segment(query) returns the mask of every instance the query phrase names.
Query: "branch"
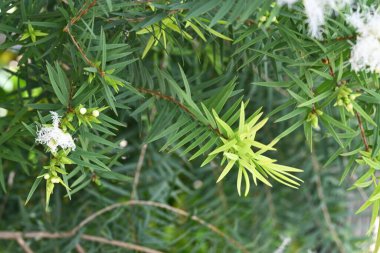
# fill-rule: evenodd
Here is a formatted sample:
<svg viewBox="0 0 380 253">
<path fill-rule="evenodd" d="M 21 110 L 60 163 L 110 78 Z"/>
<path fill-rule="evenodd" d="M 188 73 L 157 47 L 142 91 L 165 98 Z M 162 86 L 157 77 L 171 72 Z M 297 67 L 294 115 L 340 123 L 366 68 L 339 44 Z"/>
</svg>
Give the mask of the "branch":
<svg viewBox="0 0 380 253">
<path fill-rule="evenodd" d="M 343 253 L 345 252 L 343 244 L 339 237 L 331 218 L 325 199 L 324 190 L 323 192 L 323 187 L 320 175 L 320 167 L 321 167 L 316 156 L 315 152 L 314 151 L 311 155 L 312 166 L 315 173 L 316 179 L 317 193 L 321 203 L 321 207 L 324 219 L 326 223 L 328 230 L 329 230 L 333 240 L 336 244 L 339 250 L 339 252 Z"/>
<path fill-rule="evenodd" d="M 86 253 L 85 249 L 79 244 L 78 243 L 75 247 L 76 251 L 79 253 Z"/>
<path fill-rule="evenodd" d="M 101 77 L 105 77 L 105 72 L 101 69 L 94 63 L 90 60 L 84 52 L 84 51 L 79 44 L 71 32 L 71 26 L 78 22 L 90 9 L 96 5 L 97 0 L 93 0 L 87 7 L 83 7 L 75 17 L 73 17 L 63 30 L 64 32 L 68 33 L 69 36 L 72 41 L 88 65 L 92 66 L 92 67 L 96 68 Z"/>
<path fill-rule="evenodd" d="M 81 234 L 81 239 L 89 241 L 97 242 L 102 244 L 106 244 L 116 246 L 122 248 L 139 251 L 139 252 L 154 253 L 163 253 L 163 252 L 152 249 L 134 244 L 116 240 L 111 240 L 101 237 L 84 234 L 82 236 Z"/>
<path fill-rule="evenodd" d="M 163 209 L 188 218 L 204 226 L 216 234 L 224 238 L 228 242 L 240 250 L 244 253 L 248 253 L 248 250 L 244 246 L 234 239 L 225 234 L 218 228 L 195 215 L 192 215 L 187 211 L 177 208 L 162 203 L 150 201 L 134 200 L 118 203 L 108 206 L 94 213 L 86 218 L 75 227 L 67 232 L 61 232 L 53 233 L 42 231 L 35 231 L 23 233 L 21 232 L 16 232 L 0 231 L 0 240 L 9 239 L 16 240 L 26 238 L 40 239 L 44 238 L 49 239 L 55 239 L 72 237 L 78 233 L 82 228 L 102 214 L 109 212 L 117 208 L 132 206 L 148 206 Z M 124 248 L 132 249 L 143 252 L 152 253 L 161 253 L 161 252 L 141 246 L 135 244 L 127 243 L 121 241 L 111 240 L 104 238 L 84 234 L 80 236 L 83 240 L 94 241 Z M 33 253 L 33 251 L 24 251 L 27 253 Z"/>
<path fill-rule="evenodd" d="M 33 252 L 30 248 L 26 243 L 22 237 L 20 236 L 16 238 L 16 240 L 19 245 L 24 251 L 26 253 L 33 253 Z"/>
<path fill-rule="evenodd" d="M 0 239 L 7 239 L 16 240 L 22 249 L 27 253 L 34 253 L 25 243 L 24 238 L 39 239 L 59 239 L 71 237 L 75 235 L 70 232 L 57 233 L 41 232 L 29 232 L 25 233 L 17 232 L 0 232 Z M 86 234 L 83 234 L 79 237 L 84 240 L 102 243 L 116 246 L 122 248 L 134 250 L 141 252 L 150 253 L 163 253 L 159 251 L 138 245 L 124 242 L 116 240 L 111 240 L 101 237 L 94 236 Z M 79 247 L 81 251 L 84 248 Z M 77 248 L 78 251 L 78 247 Z"/>
<path fill-rule="evenodd" d="M 139 179 L 141 171 L 145 156 L 147 147 L 147 144 L 143 144 L 142 148 L 141 149 L 139 159 L 136 168 L 136 170 L 134 178 L 133 186 L 131 196 L 131 200 L 136 199 L 137 195 L 137 188 L 139 181 Z"/>
<path fill-rule="evenodd" d="M 359 126 L 362 139 L 365 146 L 366 151 L 369 151 L 369 147 L 368 142 L 366 138 L 365 131 L 363 127 L 363 126 L 360 114 L 356 111 L 355 112 L 358 122 L 358 124 Z"/>
<path fill-rule="evenodd" d="M 358 35 L 355 34 L 353 35 L 343 36 L 328 40 L 324 40 L 321 42 L 326 43 L 330 42 L 343 41 L 352 39 L 356 39 L 356 37 Z"/>
<path fill-rule="evenodd" d="M 183 104 L 177 100 L 173 97 L 163 94 L 161 92 L 153 90 L 151 90 L 143 88 L 137 88 L 138 91 L 142 93 L 151 95 L 170 102 L 176 105 L 182 110 L 186 113 L 188 114 L 194 119 L 198 121 L 199 121 L 193 113 Z M 207 125 L 207 127 L 213 131 L 219 136 L 224 138 L 225 139 L 229 139 L 221 133 L 218 128 L 214 128 L 210 125 Z"/>
<path fill-rule="evenodd" d="M 173 103 L 192 117 L 195 118 L 195 116 L 185 105 L 178 101 L 174 98 L 170 96 L 163 94 L 159 91 L 151 90 L 143 88 L 138 88 L 137 90 L 142 93 L 148 94 L 153 96 L 158 97 L 162 99 L 170 102 Z"/>
<path fill-rule="evenodd" d="M 102 209 L 91 215 L 85 219 L 77 226 L 71 230 L 76 233 L 83 227 L 92 221 L 99 216 L 112 210 L 118 208 L 126 206 L 148 206 L 155 207 L 169 211 L 185 217 L 189 217 L 192 220 L 206 227 L 213 232 L 224 238 L 231 244 L 240 249 L 243 253 L 248 253 L 247 249 L 241 244 L 237 241 L 225 234 L 223 232 L 213 225 L 208 223 L 202 219 L 194 215 L 190 215 L 189 213 L 184 210 L 167 205 L 162 203 L 150 201 L 135 200 L 131 200 L 126 202 L 118 203 L 108 206 Z"/>
</svg>

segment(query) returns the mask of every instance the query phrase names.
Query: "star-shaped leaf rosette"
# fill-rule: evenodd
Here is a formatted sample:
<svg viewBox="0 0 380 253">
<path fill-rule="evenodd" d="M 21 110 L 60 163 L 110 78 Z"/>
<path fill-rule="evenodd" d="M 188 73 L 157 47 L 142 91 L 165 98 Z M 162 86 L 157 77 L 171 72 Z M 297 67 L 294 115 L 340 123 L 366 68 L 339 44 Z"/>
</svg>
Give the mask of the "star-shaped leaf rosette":
<svg viewBox="0 0 380 253">
<path fill-rule="evenodd" d="M 250 188 L 250 184 L 249 173 L 252 177 L 256 186 L 258 180 L 269 186 L 272 186 L 268 179 L 271 178 L 283 184 L 293 188 L 298 188 L 299 183 L 303 181 L 290 173 L 302 172 L 302 170 L 287 166 L 276 164 L 276 160 L 267 157 L 263 155 L 266 151 L 275 150 L 273 146 L 277 143 L 276 139 L 267 145 L 261 143 L 255 140 L 257 132 L 264 126 L 268 119 L 267 117 L 259 121 L 263 113 L 258 110 L 247 120 L 245 118 L 244 103 L 241 103 L 239 126 L 235 131 L 217 115 L 214 109 L 213 114 L 219 130 L 223 137 L 221 137 L 222 144 L 209 154 L 207 158 L 202 165 L 203 166 L 213 160 L 218 154 L 223 153 L 223 158 L 220 165 L 226 164 L 222 172 L 217 180 L 219 182 L 229 173 L 234 166 L 238 167 L 237 186 L 238 194 L 241 195 L 241 188 L 243 176 L 245 181 L 245 197 L 248 193 Z"/>
</svg>

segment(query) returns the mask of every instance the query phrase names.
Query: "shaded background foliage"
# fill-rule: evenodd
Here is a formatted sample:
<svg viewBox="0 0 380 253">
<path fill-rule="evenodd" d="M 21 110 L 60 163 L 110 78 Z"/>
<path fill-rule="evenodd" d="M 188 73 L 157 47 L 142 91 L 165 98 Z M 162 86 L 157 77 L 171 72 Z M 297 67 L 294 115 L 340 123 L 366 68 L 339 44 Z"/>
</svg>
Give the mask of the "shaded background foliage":
<svg viewBox="0 0 380 253">
<path fill-rule="evenodd" d="M 241 96 L 251 101 L 246 109 L 249 115 L 262 105 L 265 115 L 272 114 L 269 122 L 261 131 L 257 139 L 267 144 L 294 123 L 306 120 L 306 114 L 275 122 L 281 117 L 294 111 L 294 107 L 274 110 L 292 99 L 286 90 L 293 82 L 288 73 L 318 85 L 325 83 L 329 75 L 329 65 L 323 61 L 328 58 L 335 70 L 339 70 L 340 58 L 347 59 L 350 51 L 348 39 L 336 39 L 354 35 L 353 31 L 344 25 L 339 15 L 328 21 L 325 41 L 317 42 L 308 38 L 303 15 L 297 6 L 292 10 L 271 5 L 272 1 L 168 1 L 122 1 L 98 0 L 93 7 L 86 9 L 91 1 L 19 1 L 5 0 L 0 3 L 0 31 L 6 35 L 6 41 L 0 45 L 2 57 L 9 51 L 18 56 L 18 68 L 12 70 L 3 62 L 3 71 L 15 77 L 13 91 L 0 90 L 0 106 L 8 110 L 7 116 L 0 118 L 0 167 L 1 186 L 7 189 L 0 193 L 0 231 L 68 231 L 87 216 L 108 205 L 129 200 L 132 196 L 135 175 L 144 142 L 158 136 L 177 121 L 184 112 L 176 103 L 147 93 L 140 95 L 135 89 L 155 90 L 179 100 L 175 90 L 167 83 L 170 78 L 185 90 L 179 64 L 188 78 L 193 100 L 198 104 L 212 98 L 236 77 L 236 85 L 231 93 L 227 93 L 226 110 Z M 284 137 L 277 145 L 277 152 L 271 155 L 284 164 L 304 169 L 301 177 L 305 181 L 298 191 L 275 183 L 273 189 L 262 185 L 253 188 L 246 198 L 238 197 L 236 190 L 236 172 L 232 171 L 222 183 L 214 184 L 222 169 L 216 161 L 201 168 L 202 157 L 189 162 L 189 154 L 182 154 L 186 146 L 169 153 L 159 151 L 167 141 L 161 139 L 147 144 L 135 198 L 163 203 L 186 210 L 212 224 L 245 246 L 249 252 L 275 252 L 287 236 L 292 239 L 283 252 L 362 252 L 372 242 L 365 234 L 368 222 L 366 216 L 354 216 L 355 211 L 366 199 L 364 192 L 346 191 L 354 179 L 350 178 L 338 185 L 347 161 L 340 157 L 327 166 L 323 166 L 339 147 L 327 128 L 322 125 L 320 130 L 313 132 L 313 155 L 308 147 L 302 127 Z M 88 252 L 125 252 L 121 248 L 79 240 L 82 232 L 116 240 L 131 242 L 167 252 L 239 252 L 236 247 L 198 223 L 170 212 L 150 207 L 131 206 L 114 210 L 99 217 L 73 237 L 53 240 L 26 240 L 30 247 L 40 252 L 74 252 L 78 242 Z M 93 128 L 80 128 L 73 136 L 90 151 L 108 157 L 100 159 L 114 174 L 81 167 L 69 182 L 75 182 L 71 201 L 63 187 L 56 187 L 49 210 L 45 213 L 45 190 L 42 182 L 27 205 L 23 205 L 35 179 L 49 159 L 41 145 L 36 145 L 31 130 L 36 131 L 36 122 L 49 122 L 49 110 L 57 110 L 63 114 L 66 109 L 57 98 L 46 69 L 47 62 L 53 65 L 55 61 L 65 72 L 71 87 L 70 102 L 73 107 L 83 104 L 89 107 L 110 106 L 102 115 L 112 117 L 116 122 L 99 118 L 103 123 Z M 142 56 L 152 34 L 137 34 L 142 29 L 161 22 L 165 17 L 172 17 L 178 26 L 180 33 L 164 26 L 160 28 L 166 33 L 167 45 L 161 40 L 149 50 L 142 60 Z M 64 28 L 82 9 L 87 12 L 69 29 L 94 66 L 88 64 Z M 117 94 L 109 83 L 103 81 L 97 68 L 104 69 L 124 83 Z M 28 24 L 48 34 L 37 38 L 35 42 L 29 39 L 20 41 L 20 37 L 27 29 Z M 0 252 L 22 252 L 16 241 L 0 240 Z M 197 18 L 201 33 L 185 28 L 185 21 Z M 117 148 L 90 138 L 88 132 L 116 144 Z M 327 106 L 326 111 L 337 117 L 331 106 Z M 182 31 L 188 32 L 194 39 L 186 39 Z M 352 72 L 347 71 L 342 75 L 352 79 Z M 127 147 L 119 146 L 122 140 L 127 140 Z M 363 74 L 360 78 L 367 80 L 370 76 Z M 70 164 L 69 172 L 78 167 Z M 277 17 L 278 23 L 271 20 L 272 15 Z M 92 82 L 88 81 L 91 74 L 95 76 Z M 168 116 L 157 124 L 159 117 Z M 213 28 L 213 33 L 201 25 Z M 200 33 L 205 35 L 206 42 L 201 39 Z M 359 137 L 352 142 L 362 143 Z M 318 71 L 308 71 L 310 66 Z M 80 95 L 72 97 L 80 89 Z M 222 36 L 233 38 L 232 42 Z"/>
</svg>

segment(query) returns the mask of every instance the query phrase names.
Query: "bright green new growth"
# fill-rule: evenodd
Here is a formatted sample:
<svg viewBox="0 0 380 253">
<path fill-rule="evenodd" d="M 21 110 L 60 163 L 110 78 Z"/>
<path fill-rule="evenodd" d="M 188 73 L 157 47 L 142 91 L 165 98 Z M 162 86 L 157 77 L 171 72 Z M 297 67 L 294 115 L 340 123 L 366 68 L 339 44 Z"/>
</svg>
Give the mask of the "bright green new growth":
<svg viewBox="0 0 380 253">
<path fill-rule="evenodd" d="M 299 185 L 298 181 L 303 181 L 298 178 L 289 172 L 302 172 L 302 170 L 291 167 L 275 164 L 276 160 L 267 157 L 262 154 L 270 150 L 276 150 L 272 147 L 276 144 L 277 140 L 272 141 L 268 146 L 255 140 L 257 132 L 264 126 L 268 119 L 267 117 L 259 121 L 263 113 L 258 110 L 246 121 L 244 104 L 242 101 L 240 111 L 239 126 L 235 131 L 224 121 L 218 115 L 214 109 L 212 112 L 219 130 L 225 137 L 220 138 L 223 144 L 210 153 L 202 165 L 203 166 L 215 158 L 219 153 L 223 153 L 223 158 L 220 165 L 227 163 L 221 174 L 217 180 L 217 182 L 221 181 L 230 171 L 235 165 L 238 167 L 237 188 L 239 195 L 241 195 L 242 176 L 244 176 L 246 186 L 245 191 L 245 196 L 247 196 L 250 188 L 250 182 L 248 172 L 252 174 L 253 180 L 256 186 L 258 180 L 271 187 L 271 183 L 266 179 L 270 177 L 283 184 L 296 189 Z M 258 150 L 255 152 L 253 148 Z"/>
</svg>

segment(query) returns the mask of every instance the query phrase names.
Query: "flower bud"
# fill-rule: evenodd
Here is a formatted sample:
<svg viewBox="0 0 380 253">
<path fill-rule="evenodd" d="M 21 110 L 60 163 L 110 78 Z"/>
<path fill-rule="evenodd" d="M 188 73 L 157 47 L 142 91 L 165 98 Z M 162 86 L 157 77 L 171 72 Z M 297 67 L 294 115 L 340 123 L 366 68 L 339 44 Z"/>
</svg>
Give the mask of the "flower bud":
<svg viewBox="0 0 380 253">
<path fill-rule="evenodd" d="M 348 97 L 352 100 L 354 100 L 362 94 L 356 93 L 352 94 Z"/>
<path fill-rule="evenodd" d="M 51 177 L 51 182 L 55 184 L 55 183 L 59 183 L 60 182 L 60 178 L 58 177 L 53 177 L 52 179 Z"/>
<path fill-rule="evenodd" d="M 127 140 L 124 139 L 120 141 L 122 142 L 119 143 L 120 148 L 125 148 L 128 144 Z"/>
<path fill-rule="evenodd" d="M 347 104 L 347 108 L 346 106 L 347 110 L 347 111 L 352 112 L 353 112 L 353 105 L 354 104 L 351 103 Z"/>
<path fill-rule="evenodd" d="M 321 116 L 322 114 L 323 116 L 323 112 L 320 110 L 316 110 L 317 115 Z"/>
<path fill-rule="evenodd" d="M 70 112 L 71 113 L 67 113 L 66 117 L 69 122 L 73 120 L 74 114 Z"/>
<path fill-rule="evenodd" d="M 319 117 L 315 117 L 311 120 L 311 124 L 314 129 L 319 129 L 318 118 Z"/>
<path fill-rule="evenodd" d="M 99 112 L 98 110 L 94 110 L 92 113 L 92 114 L 94 117 L 98 117 L 100 113 Z"/>
<path fill-rule="evenodd" d="M 83 108 L 80 109 L 80 114 L 84 115 L 85 114 L 87 113 L 87 109 L 83 107 Z"/>
<path fill-rule="evenodd" d="M 265 16 L 261 16 L 260 18 L 260 22 L 265 22 L 267 19 L 267 17 Z"/>
<path fill-rule="evenodd" d="M 47 180 L 51 177 L 50 176 L 47 172 L 46 174 L 43 175 L 45 176 L 43 176 L 45 180 Z"/>
</svg>

